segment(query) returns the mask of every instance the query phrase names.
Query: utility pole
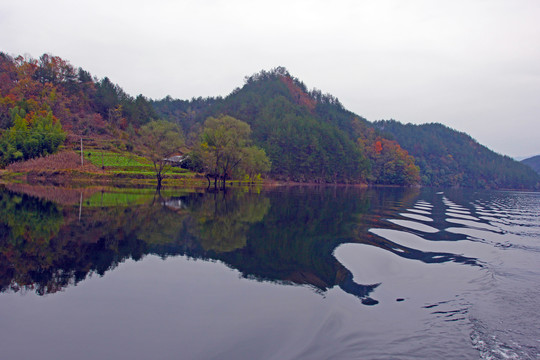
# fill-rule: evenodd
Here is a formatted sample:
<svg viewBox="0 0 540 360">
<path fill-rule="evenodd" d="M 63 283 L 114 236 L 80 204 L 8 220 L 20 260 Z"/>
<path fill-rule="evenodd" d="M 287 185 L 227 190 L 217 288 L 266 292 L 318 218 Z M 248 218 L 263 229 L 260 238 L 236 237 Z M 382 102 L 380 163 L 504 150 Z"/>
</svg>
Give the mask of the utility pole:
<svg viewBox="0 0 540 360">
<path fill-rule="evenodd" d="M 80 200 L 79 215 L 79 222 L 81 221 L 82 209 L 83 194 L 81 190 L 80 196 Z"/>
<path fill-rule="evenodd" d="M 104 167 L 104 158 L 103 160 L 104 146 L 102 141 L 101 143 L 101 167 L 103 171 Z"/>
</svg>

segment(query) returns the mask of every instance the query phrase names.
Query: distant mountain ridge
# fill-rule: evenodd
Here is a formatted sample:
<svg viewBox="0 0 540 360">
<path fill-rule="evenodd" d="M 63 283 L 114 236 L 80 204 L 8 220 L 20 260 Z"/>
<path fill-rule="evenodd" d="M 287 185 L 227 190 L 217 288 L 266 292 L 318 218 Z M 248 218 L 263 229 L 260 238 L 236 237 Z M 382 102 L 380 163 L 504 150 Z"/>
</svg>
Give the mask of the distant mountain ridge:
<svg viewBox="0 0 540 360">
<path fill-rule="evenodd" d="M 521 163 L 526 165 L 530 167 L 539 174 L 540 174 L 540 155 L 537 155 L 532 157 L 521 160 Z"/>
</svg>

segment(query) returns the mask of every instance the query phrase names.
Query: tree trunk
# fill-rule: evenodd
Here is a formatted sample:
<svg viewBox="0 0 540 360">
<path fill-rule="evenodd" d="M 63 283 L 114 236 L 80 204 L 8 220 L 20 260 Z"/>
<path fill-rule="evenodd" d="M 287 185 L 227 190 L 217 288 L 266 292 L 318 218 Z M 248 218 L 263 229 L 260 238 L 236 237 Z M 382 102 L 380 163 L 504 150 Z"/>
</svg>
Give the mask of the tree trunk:
<svg viewBox="0 0 540 360">
<path fill-rule="evenodd" d="M 162 185 L 162 178 L 163 178 L 159 172 L 157 175 L 157 190 L 161 189 Z"/>
</svg>

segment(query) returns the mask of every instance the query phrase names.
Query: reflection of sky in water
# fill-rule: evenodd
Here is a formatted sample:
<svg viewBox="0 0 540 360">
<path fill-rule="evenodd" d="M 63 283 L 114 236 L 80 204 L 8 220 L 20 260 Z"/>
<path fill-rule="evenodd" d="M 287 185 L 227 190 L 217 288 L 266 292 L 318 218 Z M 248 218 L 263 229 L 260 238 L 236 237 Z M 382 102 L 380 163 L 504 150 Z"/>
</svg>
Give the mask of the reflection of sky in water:
<svg viewBox="0 0 540 360">
<path fill-rule="evenodd" d="M 400 213 L 401 216 L 410 218 L 415 220 L 429 222 L 433 222 L 433 219 L 432 219 L 428 217 L 416 214 L 406 213 Z"/>
<path fill-rule="evenodd" d="M 426 215 L 431 215 L 431 212 L 429 211 L 422 210 L 409 208 L 408 210 L 407 208 L 407 211 L 416 213 Z"/>
<path fill-rule="evenodd" d="M 469 215 L 471 211 L 458 209 L 450 207 L 447 210 L 447 214 L 459 215 L 460 214 Z"/>
<path fill-rule="evenodd" d="M 430 226 L 420 223 L 413 221 L 407 220 L 393 219 L 388 220 L 388 221 L 402 227 L 428 233 L 435 233 L 439 231 L 439 230 L 431 226 Z"/>
<path fill-rule="evenodd" d="M 448 210 L 445 214 L 450 217 L 465 219 L 470 220 L 476 221 L 480 221 L 480 219 L 470 215 L 468 215 L 461 213 L 457 213 L 449 211 Z"/>
<path fill-rule="evenodd" d="M 473 221 L 462 219 L 447 218 L 446 221 L 450 223 L 458 224 L 463 225 L 467 227 L 474 228 L 478 228 L 487 230 L 495 232 L 499 232 L 500 230 L 498 227 L 477 221 Z"/>
</svg>

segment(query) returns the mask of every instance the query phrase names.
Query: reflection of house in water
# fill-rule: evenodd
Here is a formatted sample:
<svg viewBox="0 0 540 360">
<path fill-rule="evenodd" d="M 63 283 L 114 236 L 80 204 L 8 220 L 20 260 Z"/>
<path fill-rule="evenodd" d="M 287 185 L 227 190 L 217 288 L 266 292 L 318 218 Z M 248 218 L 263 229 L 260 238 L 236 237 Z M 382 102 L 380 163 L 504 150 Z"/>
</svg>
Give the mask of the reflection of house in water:
<svg viewBox="0 0 540 360">
<path fill-rule="evenodd" d="M 176 210 L 185 209 L 187 208 L 180 198 L 172 198 L 170 199 L 165 201 L 164 204 L 165 206 Z"/>
</svg>

